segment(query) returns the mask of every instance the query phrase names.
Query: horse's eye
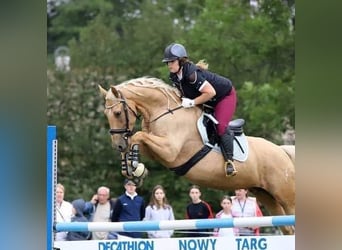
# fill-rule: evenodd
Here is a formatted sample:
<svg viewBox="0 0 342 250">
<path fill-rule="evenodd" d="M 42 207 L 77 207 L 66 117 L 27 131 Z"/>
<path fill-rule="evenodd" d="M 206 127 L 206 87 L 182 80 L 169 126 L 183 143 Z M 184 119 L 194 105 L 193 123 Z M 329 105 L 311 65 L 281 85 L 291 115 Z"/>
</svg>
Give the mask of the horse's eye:
<svg viewBox="0 0 342 250">
<path fill-rule="evenodd" d="M 115 111 L 114 114 L 117 118 L 118 117 L 121 115 L 121 111 Z"/>
</svg>

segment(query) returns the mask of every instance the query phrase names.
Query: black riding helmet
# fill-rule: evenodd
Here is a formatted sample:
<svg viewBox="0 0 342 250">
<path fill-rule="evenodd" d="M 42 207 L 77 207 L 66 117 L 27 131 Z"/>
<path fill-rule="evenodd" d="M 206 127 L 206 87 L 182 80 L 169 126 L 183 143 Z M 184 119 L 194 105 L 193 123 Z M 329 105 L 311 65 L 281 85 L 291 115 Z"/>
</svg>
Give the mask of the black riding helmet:
<svg viewBox="0 0 342 250">
<path fill-rule="evenodd" d="M 183 45 L 176 43 L 172 43 L 165 48 L 164 53 L 164 59 L 161 61 L 165 63 L 176 60 L 183 57 L 188 57 L 187 54 L 185 47 Z"/>
</svg>

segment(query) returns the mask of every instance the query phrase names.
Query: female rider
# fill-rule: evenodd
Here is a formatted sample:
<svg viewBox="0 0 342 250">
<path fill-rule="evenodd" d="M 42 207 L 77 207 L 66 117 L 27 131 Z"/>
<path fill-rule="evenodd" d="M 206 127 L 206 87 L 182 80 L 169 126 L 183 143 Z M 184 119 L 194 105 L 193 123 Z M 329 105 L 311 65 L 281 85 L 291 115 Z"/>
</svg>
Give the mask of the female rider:
<svg viewBox="0 0 342 250">
<path fill-rule="evenodd" d="M 208 64 L 202 61 L 196 64 L 192 63 L 188 58 L 186 50 L 184 46 L 178 43 L 172 43 L 165 48 L 164 55 L 162 62 L 166 63 L 170 72 L 169 76 L 174 85 L 179 89 L 182 94 L 182 106 L 185 108 L 190 108 L 200 104 L 205 104 L 213 108 L 215 117 L 218 121 L 217 130 L 220 137 L 220 144 L 222 152 L 226 162 L 225 167 L 226 175 L 234 176 L 237 172 L 233 163 L 233 135 L 228 131 L 229 126 L 228 125 L 234 115 L 237 100 L 236 93 L 231 81 L 227 78 L 214 73 L 207 70 Z"/>
</svg>

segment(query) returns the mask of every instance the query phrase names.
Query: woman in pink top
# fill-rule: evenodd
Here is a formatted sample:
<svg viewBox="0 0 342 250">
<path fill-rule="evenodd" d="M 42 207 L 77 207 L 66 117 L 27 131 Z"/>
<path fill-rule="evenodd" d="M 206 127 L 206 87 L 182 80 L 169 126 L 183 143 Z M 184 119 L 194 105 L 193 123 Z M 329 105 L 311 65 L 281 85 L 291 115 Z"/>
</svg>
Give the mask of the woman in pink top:
<svg viewBox="0 0 342 250">
<path fill-rule="evenodd" d="M 215 217 L 219 219 L 231 218 L 233 217 L 232 212 L 232 200 L 230 196 L 226 195 L 224 195 L 221 200 L 220 204 L 222 208 L 216 215 Z M 227 236 L 235 236 L 236 234 L 235 229 L 231 228 L 215 228 L 214 231 L 214 236 L 220 236 L 218 237 Z"/>
</svg>

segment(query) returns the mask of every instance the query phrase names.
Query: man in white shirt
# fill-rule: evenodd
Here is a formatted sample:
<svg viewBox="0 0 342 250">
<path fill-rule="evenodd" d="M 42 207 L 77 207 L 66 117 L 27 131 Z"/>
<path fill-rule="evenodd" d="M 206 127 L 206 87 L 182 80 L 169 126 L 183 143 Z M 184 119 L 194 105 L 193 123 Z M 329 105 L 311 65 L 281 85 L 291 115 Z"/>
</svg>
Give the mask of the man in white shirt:
<svg viewBox="0 0 342 250">
<path fill-rule="evenodd" d="M 91 216 L 90 221 L 95 222 L 110 222 L 111 220 L 111 216 L 113 209 L 114 205 L 114 201 L 110 199 L 110 190 L 108 187 L 102 186 L 97 189 L 97 194 L 93 195 L 93 196 L 90 202 L 87 202 L 85 208 L 84 212 L 87 213 L 91 214 Z M 92 232 L 92 239 L 95 240 L 102 240 L 107 239 L 108 233 L 109 232 Z"/>
</svg>

